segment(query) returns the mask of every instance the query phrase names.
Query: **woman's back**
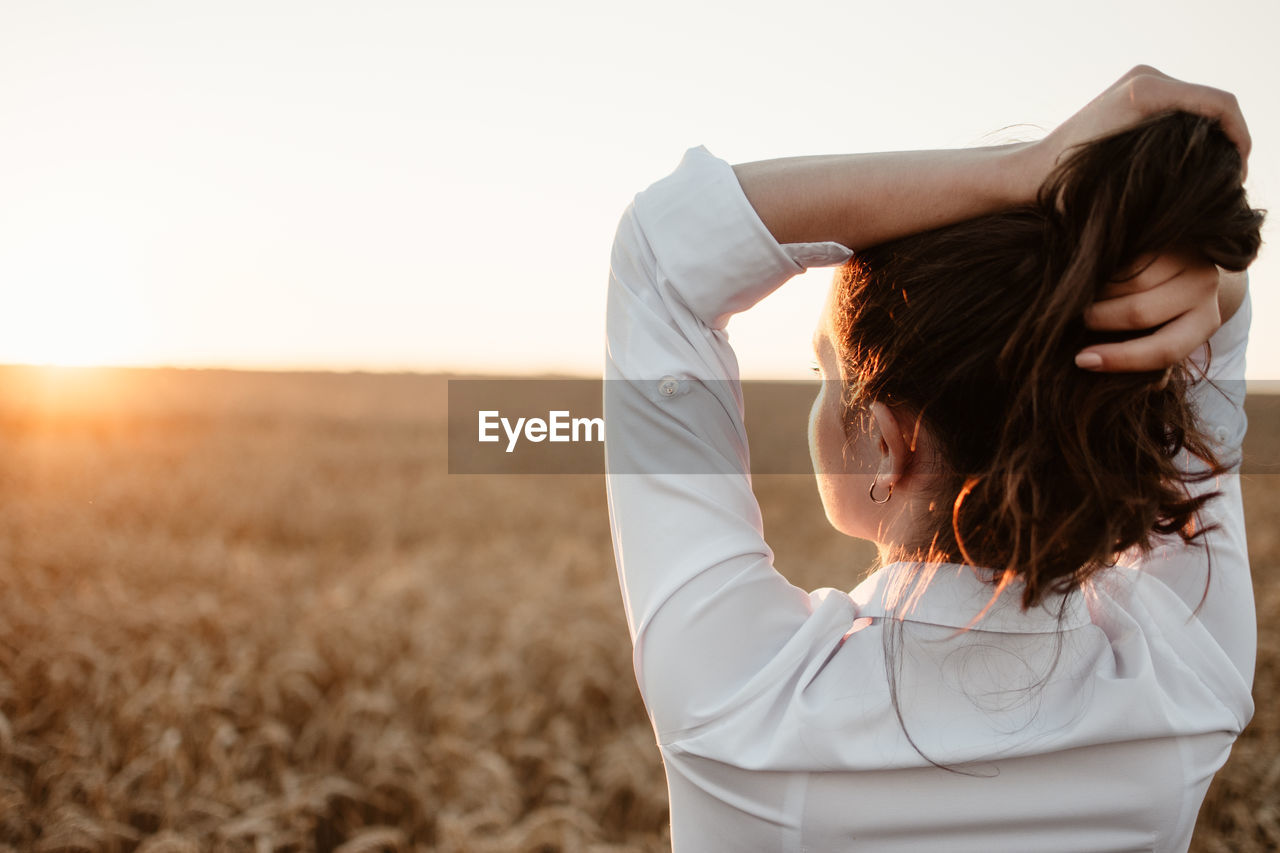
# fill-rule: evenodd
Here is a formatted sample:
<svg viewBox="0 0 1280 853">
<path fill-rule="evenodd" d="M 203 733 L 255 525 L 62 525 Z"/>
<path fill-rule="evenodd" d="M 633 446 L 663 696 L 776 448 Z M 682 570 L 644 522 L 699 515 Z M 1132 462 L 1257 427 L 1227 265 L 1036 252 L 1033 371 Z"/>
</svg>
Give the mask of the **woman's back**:
<svg viewBox="0 0 1280 853">
<path fill-rule="evenodd" d="M 1014 585 L 974 624 L 993 589 L 969 567 L 944 563 L 921 588 L 909 563 L 887 565 L 851 592 L 798 590 L 775 571 L 752 490 L 737 366 L 724 326 L 730 313 L 742 310 L 806 267 L 842 263 L 850 251 L 835 242 L 779 245 L 759 220 L 726 162 L 692 148 L 674 173 L 638 195 L 619 225 L 611 262 L 605 395 L 609 501 L 619 573 L 635 648 L 637 678 L 655 727 L 668 775 L 676 850 L 1185 850 L 1207 785 L 1252 714 L 1253 605 L 1237 474 L 1195 486 L 1222 492 L 1200 512 L 1215 528 L 1189 546 L 1176 536 L 1140 560 L 1136 553 L 1080 590 L 1023 612 Z M 1213 337 L 1210 378 L 1193 386 L 1192 397 L 1225 459 L 1238 452 L 1244 432 L 1243 370 L 1250 315 L 1248 303 Z"/>
<path fill-rule="evenodd" d="M 730 764 L 664 750 L 671 804 L 673 849 L 717 851 L 952 851 L 956 853 L 1100 851 L 1104 852 L 1186 850 L 1209 776 L 1191 790 L 1184 785 L 1184 752 L 1193 751 L 1196 761 L 1224 761 L 1234 736 L 1219 732 L 1185 744 L 1167 738 L 1079 748 L 1021 758 L 1004 759 L 982 767 L 992 776 L 977 779 L 928 767 L 860 773 L 836 772 L 746 772 Z"/>
<path fill-rule="evenodd" d="M 853 591 L 851 610 L 830 590 L 795 642 L 808 645 L 808 659 L 777 692 L 762 691 L 715 722 L 662 743 L 670 788 L 673 836 L 679 849 L 700 850 L 1105 851 L 1186 849 L 1206 788 L 1253 712 L 1247 684 L 1199 622 L 1177 624 L 1189 614 L 1152 578 L 1126 577 L 1127 597 L 1097 592 L 1088 602 L 1070 601 L 1060 635 L 1055 613 L 1019 614 L 1015 602 L 984 617 L 983 628 L 957 633 L 969 620 L 948 615 L 979 612 L 989 590 L 961 571 L 939 574 L 903 625 L 899 686 L 900 725 L 884 678 L 884 619 L 876 617 L 840 642 L 840 624 L 880 612 L 879 579 L 900 567 L 890 565 Z M 921 754 L 951 769 L 926 764 Z"/>
</svg>

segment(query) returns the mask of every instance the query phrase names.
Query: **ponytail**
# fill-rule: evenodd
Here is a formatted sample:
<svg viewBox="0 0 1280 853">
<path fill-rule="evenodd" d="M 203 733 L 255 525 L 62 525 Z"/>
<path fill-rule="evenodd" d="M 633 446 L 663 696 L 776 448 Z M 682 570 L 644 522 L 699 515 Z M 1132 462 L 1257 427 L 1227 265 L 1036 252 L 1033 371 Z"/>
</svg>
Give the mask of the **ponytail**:
<svg viewBox="0 0 1280 853">
<path fill-rule="evenodd" d="M 1224 472 L 1187 399 L 1188 386 L 1195 378 L 1184 363 L 1157 373 L 1092 373 L 1075 367 L 1072 355 L 1087 346 L 1128 336 L 1085 329 L 1082 314 L 1107 284 L 1144 255 L 1174 250 L 1198 253 L 1226 270 L 1244 270 L 1258 253 L 1263 212 L 1250 208 L 1240 181 L 1243 166 L 1237 150 L 1212 120 L 1180 111 L 1153 117 L 1128 130 L 1079 146 L 1053 171 L 1031 205 L 886 243 L 861 252 L 841 270 L 834 317 L 837 342 L 848 384 L 846 432 L 857 404 L 878 400 L 923 420 L 940 448 L 945 468 L 917 556 L 932 561 L 961 562 L 994 570 L 993 582 L 1023 582 L 1023 607 L 1037 606 L 1050 592 L 1068 592 L 1114 561 L 1118 552 L 1134 547 L 1149 551 L 1156 535 L 1176 533 L 1188 542 L 1205 532 L 1194 524 L 1195 512 L 1215 494 L 1189 495 L 1186 485 Z M 1176 463 L 1184 450 L 1206 463 L 1197 474 Z"/>
</svg>

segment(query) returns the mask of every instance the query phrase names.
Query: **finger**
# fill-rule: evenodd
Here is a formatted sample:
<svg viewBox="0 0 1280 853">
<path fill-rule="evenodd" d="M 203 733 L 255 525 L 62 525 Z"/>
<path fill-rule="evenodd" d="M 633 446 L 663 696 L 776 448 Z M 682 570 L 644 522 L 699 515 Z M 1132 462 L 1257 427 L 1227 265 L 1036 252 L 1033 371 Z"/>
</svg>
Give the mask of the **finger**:
<svg viewBox="0 0 1280 853">
<path fill-rule="evenodd" d="M 1202 284 L 1208 288 L 1217 284 L 1217 268 L 1201 254 L 1186 251 L 1168 250 L 1158 255 L 1148 253 L 1142 256 L 1103 288 L 1098 295 L 1098 300 L 1108 299 L 1158 288 L 1181 276 L 1196 272 L 1203 277 Z"/>
<path fill-rule="evenodd" d="M 1184 270 L 1174 277 L 1153 288 L 1101 299 L 1088 306 L 1082 314 L 1086 328 L 1102 331 L 1120 331 L 1153 328 L 1217 298 L 1218 275 L 1215 267 L 1206 269 Z"/>
<path fill-rule="evenodd" d="M 1179 316 L 1151 334 L 1116 343 L 1094 345 L 1076 354 L 1077 366 L 1096 372 L 1133 372 L 1163 369 L 1182 360 L 1199 347 L 1220 326 L 1216 306 L 1203 306 Z M 1097 356 L 1092 361 L 1088 356 Z"/>
<path fill-rule="evenodd" d="M 1251 137 L 1236 97 L 1231 92 L 1204 85 L 1190 83 L 1160 74 L 1138 74 L 1128 82 L 1130 100 L 1134 107 L 1147 114 L 1170 109 L 1181 109 L 1218 120 L 1227 136 L 1236 144 L 1243 158 L 1247 158 L 1251 150 Z"/>
<path fill-rule="evenodd" d="M 1107 299 L 1152 289 L 1174 277 L 1181 269 L 1181 265 L 1171 256 L 1146 253 L 1125 269 L 1118 273 L 1117 277 L 1107 284 L 1099 294 L 1099 299 Z"/>
<path fill-rule="evenodd" d="M 1249 131 L 1235 96 L 1226 91 L 1207 86 L 1189 83 L 1162 75 L 1138 74 L 1126 82 L 1130 102 L 1142 115 L 1169 109 L 1179 109 L 1217 119 L 1223 131 L 1238 149 L 1242 160 L 1242 183 L 1247 173 L 1247 161 L 1252 145 Z"/>
<path fill-rule="evenodd" d="M 1120 331 L 1150 329 L 1161 325 L 1185 313 L 1195 307 L 1197 303 L 1189 298 L 1171 298 L 1163 292 L 1149 291 L 1093 303 L 1084 312 L 1085 327 L 1097 331 Z"/>
</svg>

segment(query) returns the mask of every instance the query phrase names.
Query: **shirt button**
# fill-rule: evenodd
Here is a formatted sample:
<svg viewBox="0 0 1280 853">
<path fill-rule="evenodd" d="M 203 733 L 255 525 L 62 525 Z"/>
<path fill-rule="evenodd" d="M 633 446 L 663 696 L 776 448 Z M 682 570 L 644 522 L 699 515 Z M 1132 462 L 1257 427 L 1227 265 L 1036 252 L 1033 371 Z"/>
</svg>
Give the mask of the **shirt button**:
<svg viewBox="0 0 1280 853">
<path fill-rule="evenodd" d="M 1225 443 L 1229 437 L 1229 433 L 1225 426 L 1217 426 L 1214 432 L 1216 440 L 1220 443 Z"/>
<path fill-rule="evenodd" d="M 674 377 L 669 375 L 663 377 L 660 381 L 658 388 L 660 394 L 666 397 L 671 397 L 675 395 L 678 389 L 678 380 Z"/>
</svg>

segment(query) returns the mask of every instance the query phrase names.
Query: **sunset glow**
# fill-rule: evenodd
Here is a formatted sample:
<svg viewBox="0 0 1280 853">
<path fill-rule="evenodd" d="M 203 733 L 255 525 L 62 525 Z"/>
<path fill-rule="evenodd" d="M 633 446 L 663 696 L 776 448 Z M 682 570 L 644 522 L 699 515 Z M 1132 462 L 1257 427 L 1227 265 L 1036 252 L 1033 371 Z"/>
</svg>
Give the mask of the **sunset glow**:
<svg viewBox="0 0 1280 853">
<path fill-rule="evenodd" d="M 637 191 L 673 169 L 686 149 L 700 144 L 730 162 L 809 154 L 974 146 L 1039 137 L 1138 62 L 1237 93 L 1255 138 L 1248 187 L 1254 206 L 1275 209 L 1280 195 L 1280 117 L 1271 47 L 1280 5 L 1249 0 L 1208 7 L 1186 0 L 1148 9 L 1089 0 L 1071 9 L 986 0 L 907 7 L 811 0 L 794 9 L 767 4 L 592 3 L 358 4 L 256 3 L 72 3 L 8 4 L 0 22 L 0 363 L 115 364 L 388 370 L 598 373 L 601 363 L 607 253 L 620 213 Z M 807 342 L 831 273 L 793 283 L 732 326 L 744 376 L 804 378 L 808 362 Z M 1266 247 L 1254 267 L 1254 306 L 1260 328 L 1280 319 L 1276 263 Z M 1261 336 L 1250 346 L 1250 378 L 1280 377 L 1280 338 Z"/>
<path fill-rule="evenodd" d="M 18 363 L 81 366 L 147 363 L 148 354 L 143 346 L 148 319 L 139 305 L 108 289 L 109 284 L 86 270 L 83 275 L 38 289 L 15 294 L 9 310 L 22 317 L 23 323 L 6 323 L 3 331 L 5 360 Z"/>
<path fill-rule="evenodd" d="M 145 283 L 144 249 L 138 242 L 146 232 L 146 219 L 136 211 L 93 203 L 89 200 L 51 193 L 30 209 L 25 220 L 5 222 L 6 237 L 0 245 L 0 261 L 7 287 L 4 309 L 0 314 L 0 362 L 65 365 L 95 365 L 145 363 L 155 355 L 146 346 L 153 319 L 139 289 Z"/>
</svg>

